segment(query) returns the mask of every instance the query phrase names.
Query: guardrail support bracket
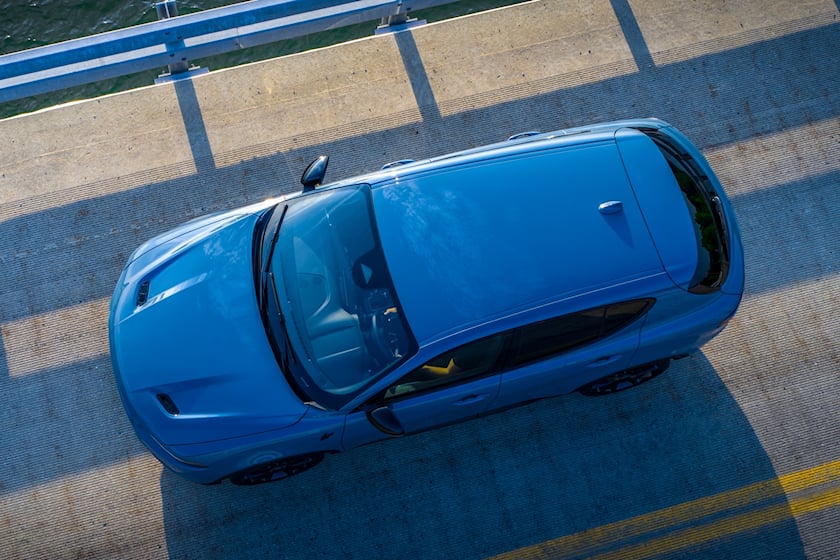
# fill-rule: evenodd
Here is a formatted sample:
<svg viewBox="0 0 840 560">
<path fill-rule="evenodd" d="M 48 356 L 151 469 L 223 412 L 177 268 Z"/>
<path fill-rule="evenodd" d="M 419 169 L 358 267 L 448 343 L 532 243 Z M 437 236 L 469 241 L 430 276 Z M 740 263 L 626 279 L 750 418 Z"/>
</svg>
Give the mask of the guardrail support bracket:
<svg viewBox="0 0 840 560">
<path fill-rule="evenodd" d="M 375 31 L 375 35 L 379 35 L 398 32 L 415 27 L 421 26 L 427 24 L 426 20 L 419 20 L 415 18 L 409 18 L 403 7 L 401 7 L 399 12 L 393 15 L 381 18 L 380 24 Z"/>
<path fill-rule="evenodd" d="M 191 77 L 209 71 L 196 66 L 192 66 L 187 58 L 182 59 L 171 63 L 167 66 L 169 71 L 161 74 L 155 80 L 156 84 L 182 78 Z M 162 20 L 172 18 L 178 16 L 177 0 L 162 0 L 154 4 L 158 20 Z M 184 47 L 184 41 L 182 37 L 176 37 L 171 41 L 167 41 L 166 45 L 167 49 L 176 52 Z"/>
</svg>

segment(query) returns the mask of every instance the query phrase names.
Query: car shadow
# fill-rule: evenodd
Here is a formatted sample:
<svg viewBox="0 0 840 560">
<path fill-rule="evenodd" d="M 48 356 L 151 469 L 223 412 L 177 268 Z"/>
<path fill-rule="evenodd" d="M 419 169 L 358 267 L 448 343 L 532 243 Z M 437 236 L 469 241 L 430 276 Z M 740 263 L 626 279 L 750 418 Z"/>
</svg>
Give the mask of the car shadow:
<svg viewBox="0 0 840 560">
<path fill-rule="evenodd" d="M 659 538 L 697 527 L 708 527 L 710 538 L 677 544 L 677 553 L 695 558 L 778 558 L 788 560 L 805 557 L 797 527 L 770 461 L 749 422 L 708 360 L 701 353 L 674 364 L 667 373 L 639 388 L 609 397 L 587 398 L 574 393 L 446 428 L 377 444 L 329 457 L 317 468 L 279 483 L 243 488 L 224 483 L 205 488 L 165 471 L 160 479 L 166 539 L 170 558 L 322 557 L 327 558 L 481 558 L 543 543 L 543 551 L 560 546 L 552 557 L 578 557 L 644 543 L 654 546 Z M 698 504 L 723 503 L 743 488 L 762 483 L 763 496 L 722 511 L 702 513 Z M 757 515 L 759 523 L 717 539 L 716 527 L 739 516 Z M 787 507 L 783 520 L 760 521 L 763 507 Z M 589 548 L 575 549 L 569 536 L 589 531 Z M 645 514 L 653 525 L 647 533 L 633 534 Z M 678 507 L 691 502 L 686 518 L 676 520 Z"/>
<path fill-rule="evenodd" d="M 406 157 L 422 158 L 502 139 L 511 133 L 642 115 L 657 115 L 677 125 L 703 149 L 726 146 L 816 123 L 834 122 L 840 112 L 835 93 L 840 74 L 836 53 L 840 35 L 833 24 L 628 74 L 572 86 L 548 80 L 524 86 L 504 102 L 478 97 L 438 105 L 428 95 L 430 82 L 410 40 L 401 40 L 400 52 L 413 74 L 412 88 L 421 108 L 421 123 L 386 113 L 388 126 L 359 126 L 366 131 L 351 135 L 342 130 L 318 131 L 233 153 L 211 154 L 197 92 L 183 85 L 178 97 L 193 160 L 110 179 L 112 194 L 92 196 L 99 186 L 87 184 L 0 205 L 0 294 L 0 396 L 5 462 L 0 478 L 0 493 L 23 515 L 6 517 L 13 527 L 36 528 L 30 497 L 51 492 L 50 483 L 117 465 L 146 454 L 125 417 L 110 370 L 104 330 L 95 355 L 44 368 L 13 357 L 25 321 L 108 297 L 129 253 L 142 242 L 194 216 L 297 190 L 299 173 L 312 157 L 325 152 L 334 154 L 329 180 L 375 169 L 385 162 Z M 255 488 L 201 487 L 164 472 L 160 480 L 165 534 L 170 558 L 317 557 L 478 558 L 587 532 L 597 535 L 610 523 L 629 530 L 638 516 L 660 512 L 660 521 L 679 504 L 692 504 L 760 483 L 787 512 L 782 521 L 763 522 L 723 539 L 707 540 L 673 554 L 715 558 L 804 558 L 803 546 L 772 464 L 749 422 L 709 362 L 701 354 L 676 364 L 663 377 L 627 393 L 597 400 L 570 395 L 449 428 L 374 445 L 329 458 L 316 469 L 282 483 Z M 747 251 L 748 296 L 771 293 L 838 274 L 840 266 L 827 233 L 834 229 L 838 174 L 833 170 L 778 185 L 773 177 L 739 178 L 753 188 L 733 198 L 748 248 L 763 237 L 774 252 Z M 111 488 L 127 484 L 138 495 L 149 490 L 137 483 L 104 479 L 72 491 L 88 504 L 88 520 L 111 507 Z M 613 543 L 644 542 L 699 524 L 714 529 L 727 511 Z M 83 334 L 70 322 L 58 332 L 43 333 L 73 350 Z M 158 531 L 157 519 L 136 519 L 143 532 Z M 85 544 L 92 533 L 78 533 L 63 546 Z M 762 505 L 741 505 L 740 514 L 761 513 Z M 744 151 L 743 158 L 759 162 L 765 156 Z M 755 333 L 772 339 L 785 333 L 775 330 Z M 24 529 L 21 539 L 39 540 Z M 639 38 L 632 25 L 624 33 Z"/>
</svg>

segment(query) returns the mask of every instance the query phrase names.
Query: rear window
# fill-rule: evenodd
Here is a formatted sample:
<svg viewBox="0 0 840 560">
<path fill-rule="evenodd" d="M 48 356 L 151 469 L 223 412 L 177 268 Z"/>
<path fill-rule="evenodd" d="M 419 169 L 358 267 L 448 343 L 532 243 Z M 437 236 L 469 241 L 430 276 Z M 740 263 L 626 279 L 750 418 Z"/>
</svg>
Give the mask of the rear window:
<svg viewBox="0 0 840 560">
<path fill-rule="evenodd" d="M 657 131 L 644 131 L 652 139 L 664 156 L 682 192 L 684 200 L 693 223 L 697 244 L 697 266 L 689 286 L 689 291 L 697 293 L 705 293 L 719 290 L 725 278 L 728 267 L 728 253 L 726 243 L 725 223 L 719 200 L 708 179 L 692 158 L 670 139 Z"/>
<path fill-rule="evenodd" d="M 518 329 L 518 336 L 513 355 L 509 362 L 508 366 L 520 366 L 544 358 L 550 357 L 610 335 L 618 331 L 646 313 L 654 303 L 654 299 L 642 299 L 623 302 L 595 308 L 535 323 Z"/>
</svg>

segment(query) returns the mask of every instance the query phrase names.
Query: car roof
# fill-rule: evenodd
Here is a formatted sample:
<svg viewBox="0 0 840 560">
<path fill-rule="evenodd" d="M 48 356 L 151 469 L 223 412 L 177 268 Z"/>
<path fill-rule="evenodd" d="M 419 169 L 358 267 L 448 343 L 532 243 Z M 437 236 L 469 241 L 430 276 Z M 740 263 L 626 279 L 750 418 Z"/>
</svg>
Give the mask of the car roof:
<svg viewBox="0 0 840 560">
<path fill-rule="evenodd" d="M 473 150 L 393 173 L 372 186 L 374 207 L 381 240 L 400 303 L 415 337 L 421 346 L 467 328 L 606 287 L 635 281 L 664 272 L 627 177 L 612 130 L 514 145 L 496 145 L 488 150 Z"/>
</svg>

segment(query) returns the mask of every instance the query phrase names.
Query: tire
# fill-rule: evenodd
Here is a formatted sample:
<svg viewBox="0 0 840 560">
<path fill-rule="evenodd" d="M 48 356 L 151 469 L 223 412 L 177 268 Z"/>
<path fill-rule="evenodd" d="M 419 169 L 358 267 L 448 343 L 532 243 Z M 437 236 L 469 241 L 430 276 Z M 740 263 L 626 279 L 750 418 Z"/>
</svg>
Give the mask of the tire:
<svg viewBox="0 0 840 560">
<path fill-rule="evenodd" d="M 233 485 L 248 486 L 277 481 L 299 474 L 319 464 L 324 457 L 323 453 L 313 454 L 279 459 L 261 464 L 238 472 L 229 477 Z"/>
<path fill-rule="evenodd" d="M 629 389 L 651 380 L 667 370 L 670 364 L 670 359 L 663 359 L 605 376 L 599 379 L 589 383 L 579 388 L 578 391 L 585 396 L 601 396 L 615 393 Z"/>
</svg>

